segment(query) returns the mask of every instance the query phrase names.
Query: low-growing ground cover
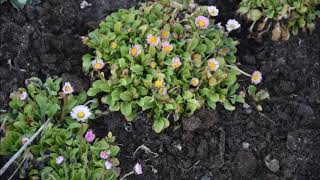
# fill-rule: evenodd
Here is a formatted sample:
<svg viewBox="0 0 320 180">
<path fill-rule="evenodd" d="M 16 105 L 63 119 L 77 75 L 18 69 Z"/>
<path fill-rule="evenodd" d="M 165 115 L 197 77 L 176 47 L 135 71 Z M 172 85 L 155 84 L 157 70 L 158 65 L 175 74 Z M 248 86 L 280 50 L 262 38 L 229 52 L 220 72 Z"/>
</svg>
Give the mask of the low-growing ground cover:
<svg viewBox="0 0 320 180">
<path fill-rule="evenodd" d="M 252 73 L 258 67 L 264 75 L 264 81 L 258 88 L 268 89 L 271 95 L 271 99 L 262 103 L 263 112 L 254 111 L 254 101 L 248 101 L 252 108 L 246 109 L 240 106 L 233 112 L 225 111 L 223 107 L 217 106 L 217 111 L 205 110 L 196 111 L 195 115 L 190 118 L 182 119 L 182 128 L 172 131 L 173 126 L 159 135 L 155 134 L 151 127 L 152 120 L 142 114 L 133 124 L 127 123 L 119 113 L 114 113 L 90 123 L 90 127 L 99 138 L 105 137 L 108 131 L 112 131 L 121 147 L 120 158 L 122 174 L 132 171 L 132 167 L 138 160 L 145 168 L 142 176 L 134 176 L 133 179 L 162 179 L 167 178 L 176 179 L 217 178 L 222 179 L 243 177 L 245 179 L 278 179 L 282 178 L 319 179 L 319 121 L 319 74 L 319 29 L 311 35 L 303 33 L 284 42 L 274 44 L 267 38 L 260 42 L 246 38 L 248 25 L 241 23 L 242 28 L 230 35 L 240 41 L 237 55 L 240 68 Z M 129 2 L 121 1 L 112 5 L 98 1 L 91 2 L 93 6 L 81 11 L 79 7 L 80 1 L 61 1 L 51 0 L 36 7 L 27 7 L 24 11 L 17 13 L 10 5 L 0 6 L 1 36 L 0 66 L 1 96 L 2 107 L 8 104 L 9 94 L 23 85 L 24 80 L 32 76 L 40 76 L 44 80 L 46 76 L 62 75 L 65 81 L 71 81 L 77 91 L 88 88 L 89 81 L 82 74 L 80 58 L 88 51 L 79 43 L 80 36 L 88 34 L 88 29 L 93 30 L 104 16 L 99 13 L 105 10 L 109 12 L 118 9 L 119 5 L 128 6 Z M 213 4 L 218 7 L 221 15 L 216 18 L 217 22 L 226 23 L 228 19 L 235 17 L 238 2 L 217 1 Z M 273 173 L 269 168 L 277 162 L 273 159 L 279 160 L 280 169 L 275 168 Z M 146 153 L 142 148 L 135 150 L 143 144 L 155 153 Z M 240 77 L 240 81 L 247 87 L 250 83 L 247 79 Z M 1 161 L 5 163 L 7 157 L 2 157 Z M 20 38 L 13 40 L 12 36 Z M 15 77 L 10 76 L 14 73 Z"/>
</svg>

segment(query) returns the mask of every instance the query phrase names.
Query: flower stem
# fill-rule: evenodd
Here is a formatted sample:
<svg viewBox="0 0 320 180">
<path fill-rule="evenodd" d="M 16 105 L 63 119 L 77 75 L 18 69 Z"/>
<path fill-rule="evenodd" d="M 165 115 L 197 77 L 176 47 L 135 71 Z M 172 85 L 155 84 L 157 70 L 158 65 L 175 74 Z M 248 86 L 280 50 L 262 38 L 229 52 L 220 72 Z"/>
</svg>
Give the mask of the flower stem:
<svg viewBox="0 0 320 180">
<path fill-rule="evenodd" d="M 237 67 L 236 66 L 228 65 L 227 64 L 224 66 L 229 67 L 235 69 L 241 73 L 249 77 L 251 77 L 251 75 L 241 70 Z"/>
<path fill-rule="evenodd" d="M 122 177 L 118 180 L 123 180 L 127 177 L 135 173 L 133 172 L 135 171 L 132 171 L 126 174 Z"/>
<path fill-rule="evenodd" d="M 67 105 L 67 100 L 68 102 L 67 97 L 67 95 L 63 94 L 63 105 L 60 118 L 60 123 L 63 124 L 63 120 L 64 118 Z"/>
</svg>

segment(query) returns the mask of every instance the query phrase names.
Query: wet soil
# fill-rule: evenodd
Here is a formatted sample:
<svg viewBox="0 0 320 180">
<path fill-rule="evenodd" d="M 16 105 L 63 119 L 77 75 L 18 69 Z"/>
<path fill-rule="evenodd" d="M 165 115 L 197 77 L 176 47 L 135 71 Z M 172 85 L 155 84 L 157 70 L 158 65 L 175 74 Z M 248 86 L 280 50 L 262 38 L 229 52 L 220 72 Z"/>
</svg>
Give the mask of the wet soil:
<svg viewBox="0 0 320 180">
<path fill-rule="evenodd" d="M 155 134 L 151 128 L 151 120 L 143 114 L 130 126 L 119 113 L 114 113 L 91 122 L 90 124 L 96 134 L 101 137 L 112 131 L 121 147 L 120 160 L 123 174 L 131 171 L 135 162 L 142 162 L 144 174 L 139 176 L 133 176 L 129 179 L 199 179 L 203 180 L 216 179 L 260 179 L 264 180 L 291 179 L 320 179 L 320 42 L 320 22 L 317 23 L 317 29 L 313 34 L 301 33 L 297 36 L 292 36 L 289 41 L 281 42 L 271 42 L 267 34 L 260 42 L 247 38 L 247 28 L 251 24 L 244 24 L 242 19 L 242 29 L 232 32 L 231 36 L 239 40 L 238 53 L 238 61 L 241 68 L 248 72 L 258 69 L 263 73 L 264 79 L 259 88 L 268 89 L 272 99 L 262 102 L 263 112 L 256 111 L 253 100 L 248 99 L 249 108 L 243 108 L 240 104 L 234 112 L 229 112 L 218 106 L 216 111 L 204 109 L 197 111 L 195 115 L 183 118 L 181 124 L 175 124 L 163 133 L 159 135 Z M 46 77 L 56 75 L 62 76 L 67 80 L 76 81 L 76 89 L 87 89 L 90 83 L 81 71 L 81 56 L 88 51 L 81 43 L 79 38 L 94 28 L 104 16 L 117 9 L 131 7 L 137 3 L 129 0 L 113 1 L 89 1 L 94 5 L 80 11 L 80 0 L 48 0 L 36 6 L 29 6 L 19 13 L 8 4 L 0 6 L 0 109 L 7 109 L 8 94 L 23 85 L 24 79 L 34 76 Z M 237 6 L 237 1 L 199 1 L 203 4 L 216 4 L 220 10 L 221 14 L 217 20 L 224 24 L 229 18 L 234 17 Z M 240 78 L 240 83 L 243 89 L 250 84 L 249 80 Z M 145 150 L 143 146 L 147 147 L 152 153 Z"/>
</svg>

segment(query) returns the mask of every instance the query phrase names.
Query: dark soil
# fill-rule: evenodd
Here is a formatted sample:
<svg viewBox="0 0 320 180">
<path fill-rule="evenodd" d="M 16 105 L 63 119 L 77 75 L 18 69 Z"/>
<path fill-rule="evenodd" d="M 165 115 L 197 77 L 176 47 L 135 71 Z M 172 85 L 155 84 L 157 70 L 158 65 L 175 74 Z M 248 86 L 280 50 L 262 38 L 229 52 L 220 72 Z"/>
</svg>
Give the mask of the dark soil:
<svg viewBox="0 0 320 180">
<path fill-rule="evenodd" d="M 271 42 L 267 36 L 260 42 L 247 38 L 247 25 L 242 22 L 242 29 L 230 34 L 240 41 L 238 54 L 239 66 L 248 72 L 258 69 L 262 71 L 264 78 L 263 83 L 258 87 L 268 89 L 272 99 L 262 102 L 263 112 L 255 111 L 254 102 L 248 99 L 251 108 L 245 109 L 239 105 L 234 112 L 228 112 L 219 105 L 216 111 L 201 109 L 194 116 L 182 118 L 181 128 L 173 129 L 180 124 L 175 124 L 163 133 L 159 135 L 155 134 L 151 128 L 152 120 L 142 115 L 132 125 L 128 124 L 118 112 L 91 122 L 91 126 L 100 137 L 106 135 L 108 131 L 112 131 L 121 147 L 120 160 L 123 174 L 131 171 L 135 162 L 142 162 L 144 174 L 140 176 L 132 176 L 131 179 L 199 179 L 203 180 L 216 179 L 260 179 L 264 180 L 291 179 L 320 179 L 320 55 L 320 30 L 319 21 L 317 25 L 318 29 L 311 35 L 304 33 L 291 37 L 289 41 L 283 42 Z M 62 75 L 68 80 L 77 81 L 76 88 L 85 90 L 89 85 L 89 81 L 81 73 L 81 57 L 87 50 L 81 43 L 79 37 L 96 27 L 100 20 L 109 13 L 121 7 L 125 8 L 134 5 L 135 1 L 92 1 L 93 6 L 81 11 L 79 7 L 80 1 L 70 0 L 49 0 L 35 7 L 29 6 L 21 12 L 17 12 L 7 4 L 0 7 L 0 106 L 5 110 L 9 93 L 23 85 L 24 79 L 34 76 L 39 76 L 43 78 L 54 75 Z M 220 1 L 215 1 L 221 13 L 218 19 L 223 25 L 228 18 L 235 17 L 236 2 L 231 0 L 227 1 Z M 155 153 L 147 153 L 143 149 L 135 150 L 143 144 Z M 243 88 L 250 84 L 249 79 L 240 79 Z M 207 0 L 200 3 L 208 4 Z"/>
</svg>

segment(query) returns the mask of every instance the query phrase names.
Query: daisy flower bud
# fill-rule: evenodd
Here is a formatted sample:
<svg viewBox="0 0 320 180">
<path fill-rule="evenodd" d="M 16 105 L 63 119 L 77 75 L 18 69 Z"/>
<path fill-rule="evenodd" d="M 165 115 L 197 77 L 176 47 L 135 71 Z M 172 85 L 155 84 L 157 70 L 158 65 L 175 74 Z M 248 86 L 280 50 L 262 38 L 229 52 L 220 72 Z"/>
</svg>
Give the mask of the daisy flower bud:
<svg viewBox="0 0 320 180">
<path fill-rule="evenodd" d="M 105 163 L 105 167 L 108 171 L 109 170 L 112 168 L 112 163 L 108 162 L 110 161 L 105 161 L 104 165 Z"/>
<path fill-rule="evenodd" d="M 172 57 L 171 65 L 173 68 L 174 69 L 178 68 L 182 65 L 181 61 L 179 57 L 174 57 L 173 59 Z"/>
<path fill-rule="evenodd" d="M 134 167 L 134 171 L 137 175 L 141 175 L 143 173 L 141 164 L 140 163 L 136 163 Z"/>
<path fill-rule="evenodd" d="M 210 80 L 209 78 L 209 86 L 213 86 L 216 85 L 217 81 L 215 78 L 211 78 Z"/>
<path fill-rule="evenodd" d="M 159 89 L 165 85 L 164 81 L 162 80 L 157 80 L 154 82 L 154 86 Z"/>
<path fill-rule="evenodd" d="M 262 80 L 262 73 L 259 71 L 254 71 L 252 75 L 251 76 L 251 80 L 253 84 L 259 84 Z"/>
<path fill-rule="evenodd" d="M 237 20 L 233 19 L 229 19 L 227 22 L 226 28 L 228 32 L 229 32 L 236 29 L 240 28 L 240 26 L 241 26 Z"/>
<path fill-rule="evenodd" d="M 170 53 L 173 49 L 173 45 L 166 41 L 162 43 L 162 51 L 167 54 Z"/>
<path fill-rule="evenodd" d="M 141 55 L 141 46 L 139 45 L 135 45 L 131 47 L 129 51 L 129 54 L 134 57 L 137 57 L 140 53 Z"/>
<path fill-rule="evenodd" d="M 210 15 L 213 16 L 218 16 L 219 12 L 219 8 L 218 10 L 216 6 L 208 6 L 208 8 L 207 8 Z"/>
<path fill-rule="evenodd" d="M 95 138 L 95 135 L 92 130 L 88 130 L 85 135 L 85 137 L 86 141 L 91 142 L 93 142 Z"/>
<path fill-rule="evenodd" d="M 22 92 L 19 96 L 20 100 L 23 101 L 28 97 L 28 94 L 26 92 Z"/>
<path fill-rule="evenodd" d="M 64 86 L 63 86 L 62 90 L 64 94 L 72 94 L 74 92 L 74 88 L 72 86 L 70 82 L 65 82 Z"/>
<path fill-rule="evenodd" d="M 199 79 L 197 78 L 192 78 L 191 81 L 191 85 L 196 87 L 196 85 L 197 87 L 199 83 Z"/>
<path fill-rule="evenodd" d="M 170 35 L 170 32 L 165 30 L 161 30 L 160 35 L 160 36 L 162 40 L 166 40 L 169 39 Z"/>
<path fill-rule="evenodd" d="M 101 151 L 99 155 L 100 157 L 100 158 L 104 159 L 108 159 L 109 155 L 110 155 L 110 151 Z"/>
<path fill-rule="evenodd" d="M 88 45 L 87 44 L 89 40 L 90 39 L 86 36 L 81 36 L 81 40 L 84 45 Z"/>
<path fill-rule="evenodd" d="M 159 89 L 159 94 L 164 96 L 165 95 L 167 94 L 167 89 L 163 87 Z"/>
<path fill-rule="evenodd" d="M 207 29 L 209 25 L 209 19 L 203 16 L 199 16 L 195 19 L 195 23 L 198 28 L 203 29 Z"/>
<path fill-rule="evenodd" d="M 29 140 L 29 138 L 23 137 L 21 141 L 22 144 L 26 144 Z"/>
<path fill-rule="evenodd" d="M 63 163 L 64 159 L 64 157 L 62 156 L 60 156 L 56 158 L 56 163 L 59 164 Z"/>
<path fill-rule="evenodd" d="M 160 42 L 160 38 L 151 34 L 148 34 L 147 37 L 147 41 L 150 46 L 157 46 Z"/>
<path fill-rule="evenodd" d="M 90 117 L 92 113 L 91 113 L 89 108 L 87 106 L 83 105 L 79 105 L 77 106 L 76 106 L 72 109 L 71 114 L 70 112 L 72 118 L 76 120 L 81 122 L 85 122 L 85 120 L 86 120 Z"/>
<path fill-rule="evenodd" d="M 219 61 L 218 61 L 214 58 L 212 58 L 208 60 L 208 67 L 210 71 L 216 71 L 219 67 Z"/>
<path fill-rule="evenodd" d="M 112 49 L 116 49 L 118 46 L 116 42 L 112 42 L 111 45 L 111 47 Z"/>
<path fill-rule="evenodd" d="M 91 63 L 94 70 L 101 70 L 105 65 L 105 64 L 102 59 L 96 59 L 91 62 Z"/>
</svg>

